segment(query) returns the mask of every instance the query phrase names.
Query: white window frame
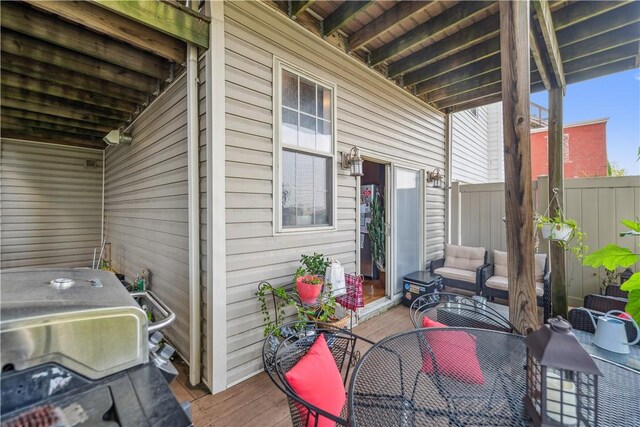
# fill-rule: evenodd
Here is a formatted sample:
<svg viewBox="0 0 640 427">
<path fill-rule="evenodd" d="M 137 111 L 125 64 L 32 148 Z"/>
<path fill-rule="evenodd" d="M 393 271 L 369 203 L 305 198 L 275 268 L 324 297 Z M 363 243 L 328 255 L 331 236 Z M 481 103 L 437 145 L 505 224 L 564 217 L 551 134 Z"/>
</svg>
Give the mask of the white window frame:
<svg viewBox="0 0 640 427">
<path fill-rule="evenodd" d="M 336 84 L 323 79 L 279 58 L 274 56 L 273 73 L 273 115 L 274 119 L 273 132 L 273 193 L 274 205 L 273 214 L 274 234 L 315 233 L 337 230 L 337 175 L 339 166 L 337 160 L 337 88 Z M 322 226 L 283 227 L 282 220 L 282 164 L 283 144 L 281 144 L 282 108 L 282 95 L 281 78 L 283 69 L 315 83 L 330 89 L 332 94 L 331 122 L 332 152 L 328 153 L 302 147 L 296 147 L 284 145 L 284 147 L 299 152 L 331 159 L 331 194 L 332 209 L 330 225 Z"/>
</svg>

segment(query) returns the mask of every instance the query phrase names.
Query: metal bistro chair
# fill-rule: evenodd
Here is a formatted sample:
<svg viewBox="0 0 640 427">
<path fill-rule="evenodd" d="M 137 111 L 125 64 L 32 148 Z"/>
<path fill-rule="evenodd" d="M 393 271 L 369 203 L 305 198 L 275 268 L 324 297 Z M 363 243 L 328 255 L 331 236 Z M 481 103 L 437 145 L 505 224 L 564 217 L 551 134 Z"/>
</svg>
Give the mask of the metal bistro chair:
<svg viewBox="0 0 640 427">
<path fill-rule="evenodd" d="M 448 326 L 478 328 L 520 334 L 517 330 L 497 308 L 503 308 L 495 304 L 482 301 L 451 293 L 436 292 L 436 293 L 422 295 L 413 302 L 410 308 L 410 316 L 415 328 L 423 328 L 423 323 L 425 316 Z"/>
<path fill-rule="evenodd" d="M 304 400 L 298 396 L 286 379 L 285 374 L 295 366 L 308 351 L 320 334 L 324 335 L 335 362 L 340 372 L 346 389 L 350 371 L 355 365 L 360 356 L 360 352 L 356 349 L 356 344 L 361 341 L 372 345 L 376 343 L 351 333 L 345 329 L 328 328 L 322 327 L 315 322 L 307 322 L 302 325 L 298 322 L 291 322 L 283 325 L 271 333 L 264 341 L 262 356 L 265 369 L 273 383 L 287 396 L 293 427 L 317 426 L 321 416 L 339 425 L 348 426 L 346 401 L 339 417 L 325 411 Z"/>
</svg>

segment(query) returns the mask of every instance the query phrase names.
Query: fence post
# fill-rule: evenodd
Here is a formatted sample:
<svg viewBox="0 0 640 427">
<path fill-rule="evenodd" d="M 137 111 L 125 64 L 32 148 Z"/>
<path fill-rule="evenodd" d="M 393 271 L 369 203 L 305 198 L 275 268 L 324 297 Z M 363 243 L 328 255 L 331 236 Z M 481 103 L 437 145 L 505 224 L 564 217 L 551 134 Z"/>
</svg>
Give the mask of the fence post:
<svg viewBox="0 0 640 427">
<path fill-rule="evenodd" d="M 451 222 L 450 231 L 449 241 L 448 243 L 457 245 L 461 245 L 461 237 L 460 233 L 461 229 L 460 194 L 460 182 L 454 181 L 451 186 L 451 201 L 450 205 L 451 209 L 450 216 L 450 224 Z"/>
</svg>

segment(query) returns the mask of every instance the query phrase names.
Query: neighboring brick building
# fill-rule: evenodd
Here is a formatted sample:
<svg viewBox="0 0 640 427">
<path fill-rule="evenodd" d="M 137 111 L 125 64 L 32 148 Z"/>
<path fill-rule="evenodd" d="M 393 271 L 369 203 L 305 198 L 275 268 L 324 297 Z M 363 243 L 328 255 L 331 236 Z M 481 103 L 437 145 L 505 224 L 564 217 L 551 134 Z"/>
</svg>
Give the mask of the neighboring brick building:
<svg viewBox="0 0 640 427">
<path fill-rule="evenodd" d="M 563 131 L 564 179 L 576 178 L 607 176 L 606 126 L 608 118 L 587 121 L 565 125 Z M 542 175 L 548 175 L 548 143 L 547 128 L 531 129 L 532 180 Z"/>
</svg>

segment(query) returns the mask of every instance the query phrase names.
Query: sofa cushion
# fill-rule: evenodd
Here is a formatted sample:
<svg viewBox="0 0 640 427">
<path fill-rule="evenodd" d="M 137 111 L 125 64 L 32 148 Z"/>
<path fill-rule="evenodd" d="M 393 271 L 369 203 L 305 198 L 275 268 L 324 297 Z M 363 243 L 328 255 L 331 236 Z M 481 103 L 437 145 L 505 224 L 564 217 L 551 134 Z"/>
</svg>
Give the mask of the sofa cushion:
<svg viewBox="0 0 640 427">
<path fill-rule="evenodd" d="M 507 252 L 495 250 L 493 252 L 494 270 L 494 274 L 497 276 L 508 277 L 507 262 Z M 536 282 L 544 282 L 544 277 L 546 260 L 547 254 L 535 254 L 535 278 Z"/>
<path fill-rule="evenodd" d="M 476 269 L 484 264 L 485 249 L 481 247 L 471 247 L 446 244 L 445 247 L 445 260 L 444 267 L 455 268 L 475 272 Z"/>
<path fill-rule="evenodd" d="M 504 277 L 508 277 L 507 262 L 507 252 L 503 251 L 494 250 L 493 253 L 494 271 L 494 275 Z"/>
<path fill-rule="evenodd" d="M 494 289 L 505 291 L 509 292 L 508 285 L 508 277 L 494 275 L 488 279 L 485 283 L 487 287 Z M 542 296 L 544 292 L 544 286 L 543 282 L 536 282 L 536 296 Z"/>
<path fill-rule="evenodd" d="M 470 271 L 462 269 L 453 268 L 447 267 L 440 267 L 442 268 L 435 269 L 434 273 L 448 279 L 459 280 L 472 283 L 476 283 L 476 275 L 475 271 Z"/>
</svg>

